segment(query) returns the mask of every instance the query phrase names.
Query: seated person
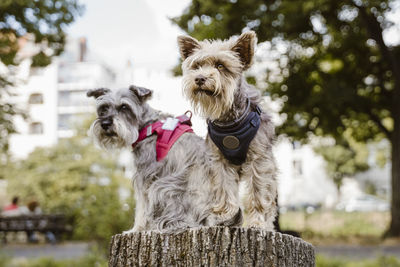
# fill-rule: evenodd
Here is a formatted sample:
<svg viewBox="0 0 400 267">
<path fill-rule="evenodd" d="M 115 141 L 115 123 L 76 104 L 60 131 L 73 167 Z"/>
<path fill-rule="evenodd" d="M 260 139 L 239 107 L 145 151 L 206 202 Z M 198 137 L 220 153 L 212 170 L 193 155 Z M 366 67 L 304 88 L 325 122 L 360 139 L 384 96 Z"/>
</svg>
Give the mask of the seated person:
<svg viewBox="0 0 400 267">
<path fill-rule="evenodd" d="M 17 216 L 22 214 L 22 212 L 19 206 L 18 207 L 19 198 L 18 196 L 14 196 L 12 199 L 12 200 L 11 204 L 7 205 L 3 208 L 3 210 L 1 214 L 3 216 Z"/>
<path fill-rule="evenodd" d="M 24 211 L 23 214 L 28 215 L 38 215 L 42 214 L 42 211 L 40 207 L 39 208 L 39 203 L 36 201 L 30 201 Z M 45 233 L 46 239 L 47 241 L 53 244 L 56 243 L 56 239 L 54 234 L 52 232 L 48 231 Z M 34 243 L 38 242 L 38 239 L 36 235 L 33 231 L 27 231 L 28 239 L 28 241 Z"/>
</svg>

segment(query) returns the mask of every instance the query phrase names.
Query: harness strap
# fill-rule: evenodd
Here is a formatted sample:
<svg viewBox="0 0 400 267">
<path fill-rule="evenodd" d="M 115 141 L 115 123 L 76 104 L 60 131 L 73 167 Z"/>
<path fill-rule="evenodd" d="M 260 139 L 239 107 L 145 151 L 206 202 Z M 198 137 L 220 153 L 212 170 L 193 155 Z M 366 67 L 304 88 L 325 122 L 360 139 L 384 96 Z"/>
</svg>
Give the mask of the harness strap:
<svg viewBox="0 0 400 267">
<path fill-rule="evenodd" d="M 160 121 L 158 121 L 154 123 L 146 126 L 139 131 L 139 136 L 136 142 L 132 144 L 132 147 L 135 147 L 137 144 L 138 143 L 148 137 L 154 134 L 154 133 L 158 128 L 162 127 L 162 122 Z"/>
<path fill-rule="evenodd" d="M 246 161 L 248 150 L 251 142 L 257 133 L 262 119 L 260 118 L 262 111 L 257 105 L 240 120 L 235 121 L 222 126 L 218 125 L 211 121 L 208 121 L 208 131 L 210 138 L 229 162 L 235 165 L 241 165 Z"/>
<path fill-rule="evenodd" d="M 192 114 L 189 110 L 185 114 L 177 117 L 178 122 L 175 128 L 171 130 L 169 129 L 163 129 L 164 121 L 158 121 L 144 127 L 140 130 L 138 140 L 134 143 L 132 145 L 133 148 L 141 141 L 155 133 L 157 134 L 156 150 L 157 160 L 158 161 L 162 160 L 166 156 L 173 145 L 184 133 L 189 132 L 193 132 L 191 125 L 191 118 Z M 186 115 L 189 114 L 190 116 Z"/>
<path fill-rule="evenodd" d="M 156 146 L 157 157 L 157 161 L 161 160 L 166 156 L 173 145 L 185 132 L 193 132 L 192 128 L 189 126 L 184 124 L 180 124 L 172 131 L 168 130 L 164 130 L 161 135 L 158 135 Z"/>
</svg>

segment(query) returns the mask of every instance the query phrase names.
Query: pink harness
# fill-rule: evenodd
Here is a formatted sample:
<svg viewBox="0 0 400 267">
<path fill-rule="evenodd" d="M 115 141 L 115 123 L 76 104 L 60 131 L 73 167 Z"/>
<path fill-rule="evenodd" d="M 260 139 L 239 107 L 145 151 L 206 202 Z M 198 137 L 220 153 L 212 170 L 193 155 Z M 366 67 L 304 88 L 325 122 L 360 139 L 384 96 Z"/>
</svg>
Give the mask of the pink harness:
<svg viewBox="0 0 400 267">
<path fill-rule="evenodd" d="M 193 132 L 193 129 L 191 127 L 191 117 L 192 115 L 190 111 L 188 111 L 183 115 L 179 116 L 175 118 L 169 118 L 164 121 L 158 121 L 144 127 L 140 130 L 138 140 L 132 144 L 133 149 L 137 143 L 156 133 L 157 134 L 156 149 L 157 161 L 161 161 L 166 156 L 173 145 L 178 139 L 182 135 L 187 132 Z M 190 118 L 185 114 L 190 113 Z"/>
</svg>

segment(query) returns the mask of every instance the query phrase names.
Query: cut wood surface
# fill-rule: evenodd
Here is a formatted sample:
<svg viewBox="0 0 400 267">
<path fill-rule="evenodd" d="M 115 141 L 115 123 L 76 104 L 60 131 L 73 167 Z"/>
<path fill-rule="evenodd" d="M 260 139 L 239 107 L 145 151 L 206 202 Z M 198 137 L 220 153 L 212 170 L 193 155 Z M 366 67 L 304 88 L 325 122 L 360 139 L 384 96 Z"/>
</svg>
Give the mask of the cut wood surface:
<svg viewBox="0 0 400 267">
<path fill-rule="evenodd" d="M 110 245 L 109 266 L 283 266 L 288 267 L 315 266 L 315 260 L 314 247 L 301 239 L 287 235 L 274 232 L 270 232 L 255 228 L 202 227 L 189 229 L 179 233 L 162 233 L 154 231 L 148 231 L 114 235 Z"/>
</svg>

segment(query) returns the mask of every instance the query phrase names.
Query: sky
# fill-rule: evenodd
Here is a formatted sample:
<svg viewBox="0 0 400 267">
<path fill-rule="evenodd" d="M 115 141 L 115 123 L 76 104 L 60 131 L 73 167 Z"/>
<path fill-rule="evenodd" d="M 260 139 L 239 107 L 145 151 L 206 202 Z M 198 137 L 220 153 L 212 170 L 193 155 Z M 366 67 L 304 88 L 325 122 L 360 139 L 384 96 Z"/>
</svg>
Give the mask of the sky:
<svg viewBox="0 0 400 267">
<path fill-rule="evenodd" d="M 190 0 L 112 0 L 81 0 L 80 2 L 86 6 L 83 16 L 79 17 L 76 22 L 69 27 L 68 32 L 72 37 L 79 37 L 83 36 L 87 37 L 89 49 L 94 53 L 102 57 L 107 63 L 116 68 L 120 68 L 126 65 L 126 61 L 130 58 L 133 62 L 134 66 L 163 69 L 169 69 L 177 63 L 179 57 L 176 39 L 178 35 L 183 34 L 177 26 L 172 25 L 168 18 L 180 15 L 185 8 L 190 4 Z"/>
</svg>

